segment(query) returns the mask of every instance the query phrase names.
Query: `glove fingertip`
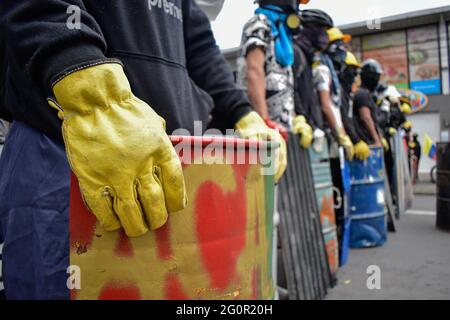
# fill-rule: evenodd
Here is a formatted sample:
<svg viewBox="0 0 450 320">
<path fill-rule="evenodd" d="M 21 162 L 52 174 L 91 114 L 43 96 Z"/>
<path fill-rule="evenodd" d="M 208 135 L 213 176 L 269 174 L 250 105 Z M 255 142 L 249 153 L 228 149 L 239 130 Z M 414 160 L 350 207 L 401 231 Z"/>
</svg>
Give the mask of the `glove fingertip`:
<svg viewBox="0 0 450 320">
<path fill-rule="evenodd" d="M 100 222 L 101 226 L 107 231 L 112 232 L 112 231 L 116 231 L 122 228 L 122 226 L 119 221 L 108 221 L 107 223 L 103 222 Z"/>
</svg>

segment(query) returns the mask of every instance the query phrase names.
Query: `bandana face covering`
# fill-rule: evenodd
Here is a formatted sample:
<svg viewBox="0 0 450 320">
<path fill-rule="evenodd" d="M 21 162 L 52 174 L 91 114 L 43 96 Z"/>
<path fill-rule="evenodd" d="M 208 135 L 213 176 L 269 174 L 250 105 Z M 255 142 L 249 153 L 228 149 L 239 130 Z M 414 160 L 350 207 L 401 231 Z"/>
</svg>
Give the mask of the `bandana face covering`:
<svg viewBox="0 0 450 320">
<path fill-rule="evenodd" d="M 357 75 L 357 70 L 353 67 L 347 66 L 347 68 L 346 66 L 341 74 L 341 81 L 343 90 L 347 93 L 349 93 L 352 91 L 352 87 L 354 82 Z"/>
<path fill-rule="evenodd" d="M 343 41 L 339 41 L 332 43 L 329 47 L 327 51 L 331 58 L 336 62 L 341 65 L 343 65 L 345 61 L 347 53 L 343 45 Z"/>
<path fill-rule="evenodd" d="M 272 26 L 272 35 L 275 40 L 275 53 L 276 59 L 279 64 L 284 67 L 292 66 L 294 62 L 293 40 L 291 31 L 287 25 L 286 26 L 286 21 L 288 17 L 288 14 L 284 12 L 282 8 L 274 6 L 267 6 L 263 8 L 259 8 L 254 12 L 257 14 L 262 14 L 266 16 L 271 22 Z"/>
<path fill-rule="evenodd" d="M 369 75 L 362 74 L 361 77 L 362 82 L 363 86 L 364 86 L 372 92 L 375 91 L 379 83 L 380 79 L 380 75 L 371 74 Z"/>
<path fill-rule="evenodd" d="M 318 26 L 306 26 L 302 31 L 303 34 L 317 51 L 324 51 L 328 46 L 329 39 L 324 27 Z"/>
</svg>

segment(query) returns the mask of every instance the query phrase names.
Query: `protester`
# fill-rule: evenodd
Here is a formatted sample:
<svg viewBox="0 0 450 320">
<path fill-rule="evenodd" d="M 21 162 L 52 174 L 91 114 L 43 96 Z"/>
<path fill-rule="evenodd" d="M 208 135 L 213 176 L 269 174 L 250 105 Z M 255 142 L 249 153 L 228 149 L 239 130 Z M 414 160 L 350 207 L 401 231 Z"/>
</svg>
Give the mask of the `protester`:
<svg viewBox="0 0 450 320">
<path fill-rule="evenodd" d="M 294 44 L 295 55 L 294 76 L 295 76 L 294 91 L 295 110 L 296 116 L 294 119 L 294 131 L 300 135 L 300 145 L 307 149 L 311 144 L 313 137 L 316 143 L 320 144 L 320 140 L 323 140 L 325 136 L 324 129 L 325 131 L 322 109 L 318 96 L 315 90 L 314 84 L 313 69 L 315 65 L 320 62 L 320 54 L 328 45 L 327 35 L 325 29 L 333 24 L 331 20 L 319 20 L 315 23 L 308 23 L 308 13 L 303 13 L 303 19 L 306 15 L 306 24 L 304 20 L 303 28 L 299 35 L 295 37 Z"/>
<path fill-rule="evenodd" d="M 14 122 L 7 138 L 0 164 L 0 210 L 1 234 L 5 242 L 3 254 L 3 276 L 7 299 L 69 299 L 69 291 L 66 286 L 69 248 L 69 212 L 70 166 L 78 179 L 84 200 L 106 230 L 116 230 L 123 227 L 128 236 L 138 236 L 164 225 L 170 213 L 182 209 L 187 202 L 181 165 L 167 134 L 181 128 L 193 133 L 196 120 L 206 129 L 211 116 L 225 120 L 245 137 L 276 140 L 280 146 L 277 152 L 276 180 L 280 178 L 286 165 L 285 144 L 278 132 L 267 127 L 262 119 L 253 111 L 244 93 L 233 84 L 233 76 L 214 39 L 208 19 L 193 0 L 170 0 L 170 11 L 158 1 L 110 1 L 108 7 L 99 1 L 64 0 L 42 0 L 38 1 L 0 1 L 0 16 L 2 34 L 7 34 L 4 52 L 7 65 L 5 106 L 12 116 Z M 80 15 L 79 19 L 70 19 L 68 5 L 74 5 Z"/>
<path fill-rule="evenodd" d="M 369 59 L 363 62 L 361 70 L 361 86 L 355 93 L 353 105 L 353 113 L 355 121 L 355 126 L 357 131 L 360 136 L 367 144 L 382 147 L 382 140 L 381 131 L 378 126 L 379 116 L 379 111 L 373 98 L 373 95 L 379 83 L 383 71 L 381 66 L 375 59 Z"/>
<path fill-rule="evenodd" d="M 365 161 L 370 155 L 370 150 L 367 144 L 360 136 L 356 130 L 353 115 L 353 98 L 354 100 L 353 86 L 361 66 L 354 54 L 348 51 L 346 55 L 345 64 L 342 71 L 339 75 L 342 90 L 342 103 L 341 107 L 342 111 L 342 117 L 345 128 L 355 146 L 355 156 L 358 160 Z"/>
<path fill-rule="evenodd" d="M 298 17 L 299 4 L 303 1 L 271 0 L 260 0 L 254 16 L 245 25 L 242 32 L 241 53 L 238 62 L 238 83 L 242 88 L 247 90 L 249 98 L 253 106 L 260 116 L 265 119 L 268 126 L 279 130 L 287 139 L 287 130 L 291 129 L 294 113 L 294 90 L 293 65 L 294 61 L 293 42 L 293 33 L 298 31 L 300 21 Z"/>
<path fill-rule="evenodd" d="M 354 147 L 343 126 L 340 110 L 341 98 L 341 90 L 338 78 L 330 55 L 335 55 L 330 51 L 329 35 L 325 32 L 333 26 L 333 21 L 327 13 L 317 9 L 305 10 L 302 13 L 302 22 L 304 26 L 304 32 L 308 38 L 318 37 L 327 51 L 322 51 L 319 56 L 320 62 L 315 64 L 313 70 L 314 86 L 319 99 L 323 115 L 328 129 L 330 139 L 329 140 L 330 158 L 336 158 L 339 156 L 338 145 L 344 147 L 348 160 L 352 159 L 354 155 Z M 341 48 L 337 48 L 338 54 L 342 55 Z"/>
<path fill-rule="evenodd" d="M 409 153 L 410 161 L 412 165 L 412 169 L 411 171 L 413 184 L 415 184 L 419 179 L 419 170 L 421 155 L 422 150 L 421 145 L 418 139 L 418 135 L 417 133 L 413 133 L 413 139 L 408 144 Z"/>
</svg>

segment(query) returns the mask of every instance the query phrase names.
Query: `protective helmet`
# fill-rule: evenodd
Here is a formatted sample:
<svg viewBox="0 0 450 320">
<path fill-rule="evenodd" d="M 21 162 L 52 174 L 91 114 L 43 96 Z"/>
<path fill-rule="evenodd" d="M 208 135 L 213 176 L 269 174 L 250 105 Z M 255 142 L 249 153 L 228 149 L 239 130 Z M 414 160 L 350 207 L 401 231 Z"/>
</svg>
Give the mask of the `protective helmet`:
<svg viewBox="0 0 450 320">
<path fill-rule="evenodd" d="M 364 61 L 362 65 L 361 72 L 363 74 L 374 74 L 381 75 L 383 74 L 383 70 L 380 64 L 377 60 L 373 59 L 368 59 Z"/>
<path fill-rule="evenodd" d="M 325 12 L 319 9 L 306 9 L 301 11 L 301 20 L 303 25 L 310 25 L 323 26 L 329 28 L 333 27 L 334 23 L 331 17 Z"/>
<path fill-rule="evenodd" d="M 351 42 L 352 36 L 347 34 L 343 34 L 341 30 L 340 29 L 336 27 L 332 27 L 327 30 L 327 33 L 329 38 L 329 42 L 331 43 L 336 41 L 341 40 L 345 43 Z"/>
<path fill-rule="evenodd" d="M 297 0 L 257 0 L 260 6 L 271 5 L 273 5 L 283 7 L 287 7 L 293 11 L 297 12 L 299 9 L 299 1 Z"/>
<path fill-rule="evenodd" d="M 361 65 L 353 53 L 349 51 L 347 51 L 345 60 L 345 64 L 348 66 L 353 66 L 357 68 L 361 68 Z"/>
</svg>

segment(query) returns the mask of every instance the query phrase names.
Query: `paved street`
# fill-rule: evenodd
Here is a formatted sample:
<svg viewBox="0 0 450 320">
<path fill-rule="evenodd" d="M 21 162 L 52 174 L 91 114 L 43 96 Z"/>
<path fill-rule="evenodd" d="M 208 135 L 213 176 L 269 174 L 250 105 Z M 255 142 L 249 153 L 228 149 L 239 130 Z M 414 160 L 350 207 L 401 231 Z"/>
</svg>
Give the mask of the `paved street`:
<svg viewBox="0 0 450 320">
<path fill-rule="evenodd" d="M 398 229 L 397 233 L 389 233 L 388 242 L 384 247 L 351 251 L 349 262 L 339 272 L 339 284 L 329 292 L 327 299 L 410 299 L 450 299 L 450 232 L 443 232 L 435 228 L 435 196 L 429 195 L 416 195 L 413 206 L 407 215 L 403 215 L 397 225 Z M 381 270 L 381 290 L 369 290 L 366 285 L 367 279 L 370 275 L 366 273 L 367 267 L 371 265 L 378 265 Z"/>
</svg>

